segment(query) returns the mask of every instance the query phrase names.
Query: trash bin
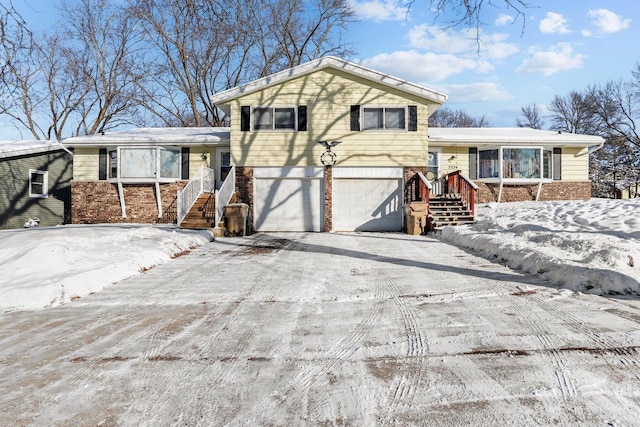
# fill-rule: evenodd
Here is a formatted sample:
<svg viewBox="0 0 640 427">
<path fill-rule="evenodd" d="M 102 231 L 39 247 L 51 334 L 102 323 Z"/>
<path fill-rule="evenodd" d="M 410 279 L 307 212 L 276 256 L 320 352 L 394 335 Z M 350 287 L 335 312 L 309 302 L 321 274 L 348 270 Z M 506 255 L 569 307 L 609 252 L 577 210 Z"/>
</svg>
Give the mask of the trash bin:
<svg viewBox="0 0 640 427">
<path fill-rule="evenodd" d="M 229 235 L 240 235 L 245 236 L 247 228 L 247 221 L 249 206 L 244 203 L 235 203 L 224 206 L 225 227 Z"/>
<path fill-rule="evenodd" d="M 428 205 L 426 202 L 412 202 L 407 206 L 405 207 L 407 234 L 414 235 L 418 235 L 423 233 L 427 225 Z"/>
</svg>

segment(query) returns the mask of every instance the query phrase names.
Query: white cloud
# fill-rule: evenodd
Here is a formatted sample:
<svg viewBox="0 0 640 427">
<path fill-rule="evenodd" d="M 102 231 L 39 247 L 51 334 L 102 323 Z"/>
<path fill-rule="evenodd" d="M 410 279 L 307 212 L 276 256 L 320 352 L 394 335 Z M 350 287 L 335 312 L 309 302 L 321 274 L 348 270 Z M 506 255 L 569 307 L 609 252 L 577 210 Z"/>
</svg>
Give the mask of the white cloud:
<svg viewBox="0 0 640 427">
<path fill-rule="evenodd" d="M 549 34 L 564 34 L 570 32 L 567 25 L 567 21 L 563 15 L 556 13 L 552 12 L 548 12 L 545 18 L 540 21 L 539 25 L 539 29 L 542 33 Z"/>
<path fill-rule="evenodd" d="M 505 14 L 500 14 L 497 18 L 494 23 L 494 25 L 499 26 L 504 26 L 510 23 L 514 22 L 514 18 L 512 16 Z"/>
<path fill-rule="evenodd" d="M 442 90 L 449 95 L 448 103 L 454 104 L 461 103 L 498 101 L 512 99 L 512 95 L 506 91 L 503 87 L 496 83 L 492 82 L 478 82 L 480 83 L 464 84 L 457 84 L 445 86 Z"/>
<path fill-rule="evenodd" d="M 434 26 L 430 26 L 426 24 L 422 24 L 414 27 L 410 30 L 407 36 L 411 47 L 445 53 L 462 53 L 476 55 L 478 48 L 475 29 L 464 29 L 457 31 L 447 30 Z M 507 42 L 508 34 L 496 33 L 490 34 L 480 33 L 480 56 L 484 59 L 501 59 L 518 52 L 517 45 Z"/>
<path fill-rule="evenodd" d="M 517 73 L 526 74 L 542 74 L 546 76 L 559 72 L 578 68 L 582 68 L 585 55 L 580 54 L 573 51 L 573 47 L 568 43 L 558 43 L 546 51 L 532 46 L 530 51 L 532 55 L 531 58 L 525 60 L 516 70 Z"/>
<path fill-rule="evenodd" d="M 614 33 L 630 27 L 631 19 L 624 19 L 619 15 L 607 9 L 598 9 L 596 10 L 589 10 L 588 14 L 593 19 L 593 23 L 601 32 L 608 33 Z"/>
<path fill-rule="evenodd" d="M 376 0 L 364 1 L 350 0 L 350 5 L 360 19 L 377 21 L 400 20 L 406 19 L 408 10 L 406 7 L 402 6 L 395 0 Z"/>
<path fill-rule="evenodd" d="M 468 70 L 484 71 L 476 60 L 460 58 L 450 54 L 421 53 L 414 51 L 397 51 L 389 54 L 380 54 L 363 61 L 364 65 L 405 79 L 423 84 L 427 84 L 443 80 L 452 75 Z"/>
</svg>

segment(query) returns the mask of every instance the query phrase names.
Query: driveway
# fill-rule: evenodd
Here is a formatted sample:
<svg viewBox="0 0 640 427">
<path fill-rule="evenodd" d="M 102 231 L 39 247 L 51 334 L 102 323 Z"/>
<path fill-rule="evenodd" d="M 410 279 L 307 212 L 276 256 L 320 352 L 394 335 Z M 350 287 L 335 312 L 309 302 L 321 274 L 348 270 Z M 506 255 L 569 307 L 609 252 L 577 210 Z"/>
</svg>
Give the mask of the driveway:
<svg viewBox="0 0 640 427">
<path fill-rule="evenodd" d="M 0 313 L 0 425 L 76 426 L 343 425 L 635 425 L 640 419 L 640 303 L 637 299 L 611 299 L 563 290 L 429 237 L 398 234 L 282 233 L 217 240 L 188 254 L 92 295 L 54 309 Z"/>
</svg>

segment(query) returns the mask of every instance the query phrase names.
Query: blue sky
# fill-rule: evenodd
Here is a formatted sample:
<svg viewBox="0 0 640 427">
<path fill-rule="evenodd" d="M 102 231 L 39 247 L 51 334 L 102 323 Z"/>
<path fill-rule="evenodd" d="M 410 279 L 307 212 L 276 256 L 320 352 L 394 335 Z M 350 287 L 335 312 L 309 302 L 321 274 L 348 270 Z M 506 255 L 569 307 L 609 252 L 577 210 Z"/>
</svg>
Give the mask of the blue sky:
<svg viewBox="0 0 640 427">
<path fill-rule="evenodd" d="M 485 1 L 480 51 L 475 41 L 475 29 L 447 28 L 447 16 L 435 21 L 427 0 L 416 0 L 408 13 L 403 0 L 349 0 L 359 20 L 350 25 L 346 39 L 358 53 L 351 59 L 375 69 L 449 94 L 448 107 L 463 110 L 474 116 L 484 115 L 492 126 L 515 126 L 521 107 L 535 103 L 543 109 L 557 95 L 564 95 L 573 90 L 583 90 L 589 85 L 630 78 L 632 69 L 640 62 L 640 2 L 633 0 L 527 0 L 532 7 L 525 9 L 525 21 L 503 5 L 503 0 Z M 13 0 L 14 5 L 38 32 L 55 25 L 54 0 Z"/>
<path fill-rule="evenodd" d="M 349 37 L 357 52 L 356 59 L 373 68 L 449 94 L 447 107 L 462 109 L 475 116 L 485 115 L 492 126 L 514 126 L 522 106 L 536 103 L 543 109 L 557 95 L 564 95 L 573 90 L 583 90 L 588 86 L 614 80 L 631 78 L 631 71 L 640 60 L 640 2 L 629 0 L 526 0 L 532 6 L 524 10 L 526 14 L 524 23 L 513 10 L 505 7 L 502 0 L 492 1 L 497 7 L 485 2 L 479 54 L 475 40 L 475 29 L 447 28 L 447 16 L 434 22 L 434 14 L 428 10 L 429 0 L 416 0 L 409 12 L 395 0 L 350 0 L 360 20 L 350 28 Z"/>
</svg>

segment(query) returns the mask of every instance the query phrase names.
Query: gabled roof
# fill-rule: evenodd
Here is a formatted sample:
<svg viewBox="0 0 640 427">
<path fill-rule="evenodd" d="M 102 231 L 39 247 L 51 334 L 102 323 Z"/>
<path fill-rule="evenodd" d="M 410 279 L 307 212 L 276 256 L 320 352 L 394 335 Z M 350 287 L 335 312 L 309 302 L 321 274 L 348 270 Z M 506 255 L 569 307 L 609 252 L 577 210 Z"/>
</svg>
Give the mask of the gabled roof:
<svg viewBox="0 0 640 427">
<path fill-rule="evenodd" d="M 451 144 L 472 146 L 479 145 L 526 145 L 559 146 L 589 147 L 602 144 L 606 141 L 600 136 L 565 133 L 557 131 L 541 130 L 526 128 L 441 128 L 429 127 L 428 132 L 430 144 Z"/>
<path fill-rule="evenodd" d="M 337 57 L 328 56 L 279 72 L 245 84 L 213 95 L 210 101 L 219 106 L 239 97 L 318 71 L 329 68 L 338 70 L 342 72 L 418 96 L 438 104 L 444 103 L 448 96 L 443 93 L 410 82 L 366 67 Z"/>
<path fill-rule="evenodd" d="M 64 145 L 73 147 L 92 146 L 127 145 L 180 145 L 184 146 L 197 145 L 222 145 L 229 142 L 230 128 L 226 127 L 169 127 L 167 128 L 136 128 L 128 130 L 110 132 L 103 134 L 98 134 L 68 138 L 62 141 Z"/>
<path fill-rule="evenodd" d="M 6 158 L 32 154 L 36 154 L 59 150 L 64 150 L 64 148 L 58 141 L 50 140 L 8 140 L 6 141 L 0 141 L 0 158 Z"/>
</svg>

